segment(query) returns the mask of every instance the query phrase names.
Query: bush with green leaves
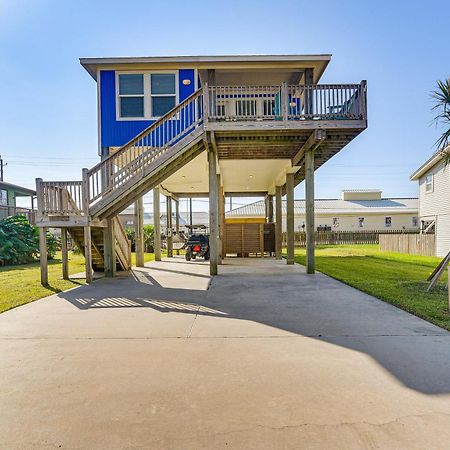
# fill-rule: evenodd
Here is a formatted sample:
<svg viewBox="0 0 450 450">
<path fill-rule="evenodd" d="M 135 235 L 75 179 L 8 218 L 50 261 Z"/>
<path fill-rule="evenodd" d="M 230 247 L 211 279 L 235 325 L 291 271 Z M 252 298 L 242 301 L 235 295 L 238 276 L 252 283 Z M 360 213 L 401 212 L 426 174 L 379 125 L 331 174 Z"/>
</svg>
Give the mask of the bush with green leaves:
<svg viewBox="0 0 450 450">
<path fill-rule="evenodd" d="M 38 228 L 31 225 L 25 217 L 21 216 L 11 216 L 0 221 L 0 265 L 26 264 L 37 260 L 39 255 L 39 232 Z M 59 240 L 49 232 L 47 237 L 48 245 L 48 258 L 52 259 L 59 247 Z"/>
<path fill-rule="evenodd" d="M 153 225 L 146 225 L 143 227 L 144 239 L 144 251 L 150 253 L 154 253 L 154 229 Z M 126 234 L 131 243 L 131 247 L 132 251 L 135 251 L 135 228 L 126 228 Z"/>
</svg>

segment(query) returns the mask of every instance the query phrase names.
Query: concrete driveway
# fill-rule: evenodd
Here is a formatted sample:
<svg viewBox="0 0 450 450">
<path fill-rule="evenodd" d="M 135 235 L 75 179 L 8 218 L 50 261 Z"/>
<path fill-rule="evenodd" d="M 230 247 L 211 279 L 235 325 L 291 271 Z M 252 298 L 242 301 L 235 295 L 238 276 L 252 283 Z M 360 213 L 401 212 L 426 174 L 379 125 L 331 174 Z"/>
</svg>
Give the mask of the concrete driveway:
<svg viewBox="0 0 450 450">
<path fill-rule="evenodd" d="M 210 285 L 207 264 L 174 258 L 134 271 L 129 277 L 106 279 L 20 307 L 0 315 L 0 447 L 7 449 L 61 448 L 80 449 L 299 449 L 351 449 L 374 448 L 403 449 L 450 449 L 450 333 L 320 274 L 308 277 L 301 266 L 289 266 L 271 259 L 228 259 Z"/>
</svg>

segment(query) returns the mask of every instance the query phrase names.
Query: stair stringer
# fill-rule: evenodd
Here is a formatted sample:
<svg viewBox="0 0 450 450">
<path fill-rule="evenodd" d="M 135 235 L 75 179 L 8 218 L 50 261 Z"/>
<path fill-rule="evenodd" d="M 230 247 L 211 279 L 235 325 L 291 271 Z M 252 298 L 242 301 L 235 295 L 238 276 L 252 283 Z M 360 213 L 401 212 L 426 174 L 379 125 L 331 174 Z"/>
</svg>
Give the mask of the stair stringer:
<svg viewBox="0 0 450 450">
<path fill-rule="evenodd" d="M 91 218 L 111 218 L 115 216 L 132 204 L 139 198 L 154 187 L 158 185 L 205 150 L 203 126 L 198 128 L 171 147 L 160 157 L 146 168 L 141 177 L 131 179 L 119 188 L 105 196 L 105 197 L 90 207 L 90 214 Z"/>
</svg>

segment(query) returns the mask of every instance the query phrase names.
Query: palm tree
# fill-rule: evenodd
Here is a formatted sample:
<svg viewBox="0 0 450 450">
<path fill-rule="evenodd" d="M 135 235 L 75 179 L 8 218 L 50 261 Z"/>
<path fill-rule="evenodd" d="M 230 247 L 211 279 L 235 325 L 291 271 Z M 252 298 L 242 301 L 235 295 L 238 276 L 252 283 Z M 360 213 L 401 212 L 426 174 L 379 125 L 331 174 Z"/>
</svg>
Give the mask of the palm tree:
<svg viewBox="0 0 450 450">
<path fill-rule="evenodd" d="M 435 144 L 439 151 L 443 151 L 450 144 L 450 77 L 444 81 L 437 80 L 437 88 L 433 91 L 431 95 L 435 103 L 432 109 L 433 111 L 437 111 L 438 113 L 434 120 L 438 124 L 442 124 L 446 128 Z M 450 156 L 448 152 L 446 152 L 446 162 L 450 163 Z"/>
</svg>

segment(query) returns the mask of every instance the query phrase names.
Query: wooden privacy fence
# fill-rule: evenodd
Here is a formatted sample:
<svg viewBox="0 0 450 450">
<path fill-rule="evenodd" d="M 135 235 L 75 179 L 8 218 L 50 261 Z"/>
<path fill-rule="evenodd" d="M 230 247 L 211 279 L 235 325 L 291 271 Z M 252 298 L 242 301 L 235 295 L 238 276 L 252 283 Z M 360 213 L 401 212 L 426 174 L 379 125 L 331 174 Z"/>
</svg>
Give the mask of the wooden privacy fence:
<svg viewBox="0 0 450 450">
<path fill-rule="evenodd" d="M 416 233 L 414 234 L 400 234 L 396 235 L 390 234 L 380 234 L 379 241 L 380 250 L 393 252 L 410 254 L 428 256 L 435 256 L 435 234 L 420 234 Z"/>
<path fill-rule="evenodd" d="M 376 230 L 374 231 L 315 231 L 315 241 L 316 245 L 326 245 L 349 244 L 378 244 L 380 234 L 386 234 L 395 236 L 402 235 L 417 234 L 417 232 L 410 232 L 401 230 L 383 231 Z M 306 247 L 306 232 L 294 232 L 294 247 Z M 286 232 L 283 232 L 283 245 L 286 246 Z"/>
</svg>

